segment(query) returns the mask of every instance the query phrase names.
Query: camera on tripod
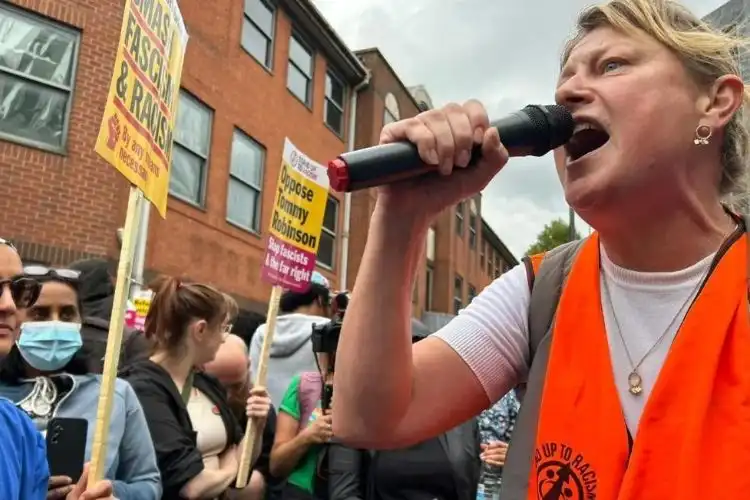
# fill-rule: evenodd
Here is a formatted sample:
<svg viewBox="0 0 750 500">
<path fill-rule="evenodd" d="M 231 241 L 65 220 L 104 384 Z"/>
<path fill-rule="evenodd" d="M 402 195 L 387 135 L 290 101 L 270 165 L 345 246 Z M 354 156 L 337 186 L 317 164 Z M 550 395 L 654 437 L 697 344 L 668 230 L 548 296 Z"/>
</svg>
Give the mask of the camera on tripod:
<svg viewBox="0 0 750 500">
<path fill-rule="evenodd" d="M 329 409 L 333 395 L 333 388 L 332 384 L 326 382 L 326 375 L 334 373 L 335 356 L 345 312 L 349 302 L 349 297 L 348 292 L 339 292 L 334 295 L 331 302 L 333 318 L 330 322 L 319 325 L 313 325 L 311 339 L 313 352 L 317 355 L 322 354 L 326 354 L 328 359 L 327 366 L 327 373 L 323 375 L 322 400 L 321 405 L 324 410 Z"/>
</svg>

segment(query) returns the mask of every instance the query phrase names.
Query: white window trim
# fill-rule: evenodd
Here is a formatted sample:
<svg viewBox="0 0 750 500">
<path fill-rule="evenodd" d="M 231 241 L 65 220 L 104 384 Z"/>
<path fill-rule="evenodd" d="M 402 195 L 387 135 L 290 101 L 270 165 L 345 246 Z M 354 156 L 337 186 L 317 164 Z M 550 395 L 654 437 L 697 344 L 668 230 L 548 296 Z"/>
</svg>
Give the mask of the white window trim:
<svg viewBox="0 0 750 500">
<path fill-rule="evenodd" d="M 234 147 L 235 139 L 238 135 L 248 140 L 256 145 L 262 151 L 261 172 L 259 183 L 257 186 L 242 179 L 232 172 L 231 149 L 230 150 L 230 160 L 228 181 L 227 188 L 226 211 L 226 221 L 238 228 L 254 234 L 260 234 L 261 230 L 260 226 L 262 218 L 262 200 L 263 192 L 262 187 L 264 178 L 266 157 L 267 152 L 265 147 L 251 136 L 238 128 L 234 128 L 232 139 L 232 147 Z M 252 189 L 258 193 L 255 202 L 254 213 L 255 219 L 253 223 L 256 227 L 249 228 L 242 223 L 231 219 L 228 212 L 229 198 L 229 185 L 233 180 L 243 185 Z"/>
</svg>

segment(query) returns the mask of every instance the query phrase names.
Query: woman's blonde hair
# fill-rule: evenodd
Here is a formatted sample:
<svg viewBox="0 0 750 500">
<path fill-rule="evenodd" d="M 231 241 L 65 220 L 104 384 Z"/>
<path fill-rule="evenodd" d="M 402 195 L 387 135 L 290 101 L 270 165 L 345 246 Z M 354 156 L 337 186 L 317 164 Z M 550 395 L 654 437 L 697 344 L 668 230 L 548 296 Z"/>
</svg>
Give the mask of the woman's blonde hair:
<svg viewBox="0 0 750 500">
<path fill-rule="evenodd" d="M 566 45 L 562 58 L 563 65 L 575 46 L 582 38 L 595 29 L 606 25 L 623 33 L 644 32 L 677 54 L 688 71 L 699 84 L 710 85 L 721 76 L 728 74 L 740 75 L 739 59 L 747 45 L 747 39 L 739 35 L 736 29 L 722 32 L 708 25 L 675 0 L 612 0 L 603 4 L 587 8 L 579 15 L 576 34 Z M 722 149 L 722 163 L 723 169 L 720 189 L 722 194 L 744 193 L 746 186 L 746 168 L 750 155 L 750 135 L 746 121 L 750 99 L 750 92 L 746 86 L 743 104 L 726 127 Z"/>
</svg>

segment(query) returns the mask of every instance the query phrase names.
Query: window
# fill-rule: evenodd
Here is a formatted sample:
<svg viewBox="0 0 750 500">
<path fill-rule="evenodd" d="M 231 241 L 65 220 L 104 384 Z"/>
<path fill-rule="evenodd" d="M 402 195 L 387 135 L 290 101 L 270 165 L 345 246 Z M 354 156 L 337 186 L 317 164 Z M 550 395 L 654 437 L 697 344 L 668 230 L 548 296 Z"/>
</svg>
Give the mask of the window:
<svg viewBox="0 0 750 500">
<path fill-rule="evenodd" d="M 227 205 L 227 220 L 236 225 L 253 232 L 259 232 L 260 218 L 262 176 L 265 160 L 265 149 L 259 144 L 239 130 L 235 130 L 232 143 Z"/>
<path fill-rule="evenodd" d="M 337 231 L 338 219 L 338 200 L 329 196 L 327 201 L 323 224 L 317 255 L 317 263 L 326 268 L 333 269 L 335 258 L 335 243 Z"/>
<path fill-rule="evenodd" d="M 456 232 L 459 236 L 463 237 L 464 221 L 464 203 L 463 201 L 456 204 L 456 211 L 455 215 L 456 221 Z"/>
<path fill-rule="evenodd" d="M 13 141 L 49 151 L 64 152 L 66 148 L 68 126 L 79 43 L 79 33 L 54 23 L 7 6 L 3 1 L 0 5 L 0 103 L 0 137 Z"/>
<path fill-rule="evenodd" d="M 487 249 L 487 275 L 491 277 L 493 274 L 492 270 L 493 262 L 493 257 L 491 248 L 490 248 L 488 244 Z"/>
<path fill-rule="evenodd" d="M 400 113 L 397 99 L 395 97 L 392 93 L 386 95 L 384 103 L 385 107 L 384 111 L 383 126 L 396 121 L 400 120 Z"/>
<path fill-rule="evenodd" d="M 296 34 L 292 34 L 290 41 L 287 85 L 289 90 L 307 106 L 311 106 L 311 91 L 313 71 L 313 56 L 311 52 Z"/>
<path fill-rule="evenodd" d="M 481 246 L 480 244 L 480 270 L 484 270 L 485 263 L 486 245 L 482 244 Z"/>
<path fill-rule="evenodd" d="M 435 230 L 432 226 L 428 230 L 426 237 L 426 249 L 425 253 L 428 261 L 435 261 Z"/>
<path fill-rule="evenodd" d="M 476 214 L 470 212 L 469 223 L 469 243 L 470 249 L 475 250 L 477 243 L 476 218 Z"/>
<path fill-rule="evenodd" d="M 477 224 L 477 217 L 478 209 L 475 198 L 474 199 L 469 200 L 469 246 L 471 250 L 476 249 L 477 241 L 477 232 L 476 228 Z"/>
<path fill-rule="evenodd" d="M 345 89 L 344 85 L 341 80 L 334 75 L 330 70 L 326 75 L 325 94 L 325 122 L 334 132 L 343 137 L 344 119 L 344 111 Z"/>
<path fill-rule="evenodd" d="M 205 186 L 212 125 L 212 112 L 209 108 L 182 89 L 180 95 L 175 127 L 169 189 L 171 194 L 186 201 L 203 206 L 205 197 Z"/>
<path fill-rule="evenodd" d="M 476 288 L 473 285 L 469 284 L 468 289 L 468 296 L 467 298 L 469 304 L 473 301 L 477 294 Z"/>
<path fill-rule="evenodd" d="M 273 52 L 273 43 L 275 19 L 275 9 L 265 0 L 245 0 L 244 11 L 241 46 L 253 57 L 265 67 L 270 68 L 272 64 Z"/>
<path fill-rule="evenodd" d="M 494 273 L 494 277 L 497 278 L 499 277 L 501 273 L 500 269 L 500 260 L 499 255 L 495 254 Z"/>
<path fill-rule="evenodd" d="M 454 313 L 458 314 L 463 307 L 463 280 L 460 275 L 456 275 L 454 281 Z"/>
<path fill-rule="evenodd" d="M 434 271 L 432 267 L 428 265 L 426 268 L 425 291 L 425 311 L 432 311 L 433 303 L 433 293 L 434 275 Z"/>
</svg>

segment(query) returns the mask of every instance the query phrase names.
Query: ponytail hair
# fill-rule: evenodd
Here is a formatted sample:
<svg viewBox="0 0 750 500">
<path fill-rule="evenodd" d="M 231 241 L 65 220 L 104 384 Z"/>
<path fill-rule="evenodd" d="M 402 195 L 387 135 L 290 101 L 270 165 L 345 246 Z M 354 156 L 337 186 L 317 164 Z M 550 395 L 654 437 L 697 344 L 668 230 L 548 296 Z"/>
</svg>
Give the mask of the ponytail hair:
<svg viewBox="0 0 750 500">
<path fill-rule="evenodd" d="M 217 328 L 226 320 L 230 307 L 225 295 L 209 285 L 197 283 L 184 283 L 176 277 L 162 276 L 154 280 L 149 286 L 154 294 L 145 322 L 144 331 L 145 336 L 153 342 L 156 350 L 166 350 L 172 352 L 180 348 L 184 339 L 188 325 L 196 320 L 204 320 L 213 328 Z"/>
</svg>

